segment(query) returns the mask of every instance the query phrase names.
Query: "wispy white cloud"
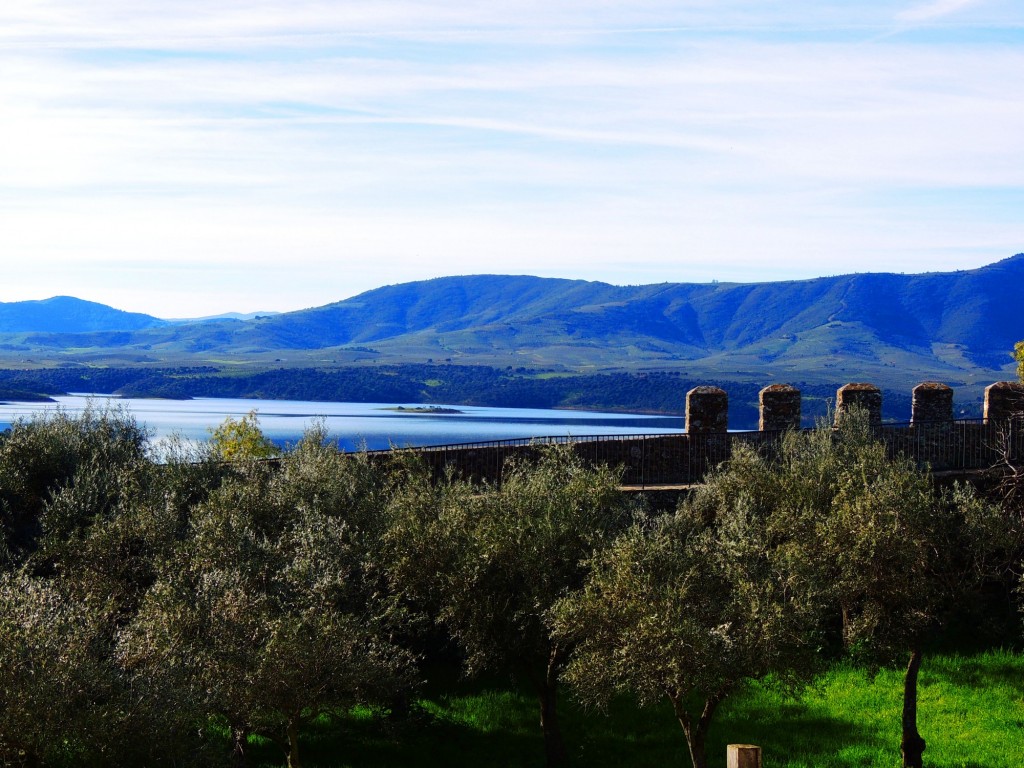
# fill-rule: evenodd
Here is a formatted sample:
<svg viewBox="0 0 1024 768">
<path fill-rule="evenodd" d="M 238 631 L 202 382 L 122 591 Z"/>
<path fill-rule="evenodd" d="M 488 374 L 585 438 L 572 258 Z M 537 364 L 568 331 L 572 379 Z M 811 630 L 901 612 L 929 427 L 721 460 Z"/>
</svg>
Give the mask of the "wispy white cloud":
<svg viewBox="0 0 1024 768">
<path fill-rule="evenodd" d="M 891 20 L 891 2 L 879 1 L 760 3 L 749 0 L 638 0 L 602 3 L 568 0 L 553 3 L 540 0 L 510 0 L 500 3 L 435 0 L 426 3 L 407 0 L 331 0 L 267 0 L 253 2 L 182 0 L 172 4 L 141 4 L 127 0 L 92 0 L 88 3 L 73 3 L 67 0 L 11 0 L 0 7 L 0 44 L 31 46 L 138 48 L 158 46 L 170 49 L 225 50 L 257 46 L 313 47 L 344 40 L 403 39 L 494 43 L 503 39 L 557 46 L 576 36 L 629 33 L 675 33 L 867 30 L 887 28 Z M 928 17 L 949 13 L 982 0 L 937 0 L 906 10 L 902 15 Z M 988 0 L 997 6 L 988 22 L 1021 21 L 1012 0 Z"/>
<path fill-rule="evenodd" d="M 397 280 L 473 271 L 531 272 L 627 282 L 810 276 L 822 270 L 822 254 L 857 260 L 857 268 L 900 269 L 970 266 L 1024 249 L 1024 225 L 1011 202 L 1023 199 L 1024 47 L 952 32 L 942 37 L 866 42 L 892 25 L 891 3 L 634 2 L 620 3 L 311 2 L 182 2 L 141 8 L 120 0 L 12 2 L 0 5 L 0 251 L 17 255 L 0 291 L 0 300 L 54 293 L 77 293 L 167 315 L 306 306 Z M 1009 31 L 1024 20 L 1017 5 L 992 0 L 961 10 Z"/>
<path fill-rule="evenodd" d="M 984 0 L 932 0 L 932 2 L 916 5 L 897 14 L 897 19 L 901 21 L 916 22 L 929 21 L 954 14 L 973 6 L 979 5 Z"/>
</svg>

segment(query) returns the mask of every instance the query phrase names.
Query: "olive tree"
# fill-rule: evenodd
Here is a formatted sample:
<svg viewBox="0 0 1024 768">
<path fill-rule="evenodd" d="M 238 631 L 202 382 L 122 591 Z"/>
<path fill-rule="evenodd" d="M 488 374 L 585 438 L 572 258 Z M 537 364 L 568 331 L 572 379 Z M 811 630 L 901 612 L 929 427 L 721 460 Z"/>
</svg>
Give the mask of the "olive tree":
<svg viewBox="0 0 1024 768">
<path fill-rule="evenodd" d="M 166 736 L 176 732 L 175 712 L 152 707 L 142 690 L 118 666 L 114 651 L 118 631 L 128 622 L 155 573 L 155 561 L 172 547 L 176 526 L 164 509 L 162 485 L 156 466 L 147 458 L 148 436 L 126 412 L 112 408 L 90 408 L 78 416 L 59 412 L 16 423 L 0 447 L 0 511 L 4 522 L 8 570 L 2 588 L 4 694 L 10 698 L 4 705 L 6 731 L 0 741 L 24 742 L 18 750 L 28 760 L 47 761 L 57 755 L 80 764 L 126 762 L 130 754 L 149 765 L 173 758 L 184 741 L 173 744 Z M 161 756 L 146 749 L 160 744 Z"/>
<path fill-rule="evenodd" d="M 716 705 L 743 680 L 774 672 L 798 679 L 814 667 L 808 651 L 827 644 L 826 628 L 842 626 L 841 643 L 855 656 L 875 664 L 906 660 L 901 746 L 905 766 L 920 766 L 925 744 L 917 729 L 917 678 L 927 640 L 946 623 L 953 609 L 1005 560 L 1006 547 L 1016 534 L 1006 516 L 965 487 L 939 493 L 928 473 L 902 458 L 888 455 L 864 414 L 853 412 L 836 429 L 824 426 L 807 433 L 789 433 L 770 457 L 739 449 L 675 514 L 648 528 L 636 527 L 598 560 L 587 587 L 560 605 L 558 630 L 581 642 L 566 675 L 588 701 L 603 702 L 615 691 L 633 691 L 645 702 L 663 694 L 672 702 L 691 748 L 694 765 L 703 766 L 703 741 Z M 684 701 L 701 700 L 701 712 L 686 712 Z"/>
<path fill-rule="evenodd" d="M 776 515 L 777 525 L 794 533 L 788 551 L 794 570 L 822 605 L 835 605 L 836 620 L 841 622 L 843 644 L 856 656 L 876 664 L 906 659 L 901 744 L 904 766 L 920 768 L 926 743 L 917 729 L 917 680 L 927 642 L 948 620 L 953 609 L 990 577 L 1005 557 L 1005 548 L 1016 534 L 1008 518 L 965 486 L 940 493 L 929 474 L 906 458 L 889 456 L 885 445 L 874 438 L 866 415 L 855 412 L 843 420 L 837 432 L 823 427 L 809 434 L 791 435 L 783 446 L 777 468 L 787 488 Z"/>
<path fill-rule="evenodd" d="M 106 739 L 96 726 L 103 718 L 95 716 L 96 701 L 109 697 L 113 684 L 110 670 L 99 661 L 93 647 L 102 635 L 94 614 L 79 604 L 68 599 L 44 580 L 14 573 L 0 574 L 0 713 L 0 765 L 41 765 L 61 757 L 74 757 L 87 764 Z"/>
<path fill-rule="evenodd" d="M 78 479 L 88 476 L 94 479 L 95 505 L 78 505 L 79 518 L 52 519 L 51 527 L 60 526 L 54 538 L 71 534 L 102 511 L 110 497 L 117 492 L 117 484 L 104 482 L 104 474 L 126 467 L 139 467 L 146 461 L 148 434 L 131 416 L 121 409 L 91 405 L 78 415 L 61 411 L 39 414 L 30 419 L 16 422 L 0 445 L 0 532 L 8 564 L 21 563 L 36 551 L 44 531 L 44 511 L 62 491 L 75 486 Z"/>
<path fill-rule="evenodd" d="M 469 674 L 486 668 L 511 670 L 531 685 L 537 694 L 547 764 L 553 766 L 567 762 L 557 718 L 558 677 L 568 656 L 568 642 L 551 636 L 550 611 L 557 601 L 584 583 L 587 560 L 631 520 L 632 505 L 618 489 L 618 474 L 605 467 L 587 468 L 568 445 L 542 449 L 538 461 L 519 460 L 507 466 L 501 486 L 475 487 L 450 477 L 436 484 L 425 473 L 413 474 L 391 503 L 385 541 L 392 585 L 432 615 L 463 651 Z"/>
<path fill-rule="evenodd" d="M 564 677 L 585 703 L 604 707 L 615 694 L 631 693 L 644 705 L 667 699 L 682 729 L 694 768 L 707 767 L 706 738 L 718 705 L 744 682 L 774 673 L 781 679 L 797 683 L 814 667 L 813 606 L 803 601 L 780 554 L 787 541 L 772 531 L 771 518 L 781 487 L 767 462 L 751 451 L 737 449 L 734 457 L 674 513 L 634 525 L 596 558 L 585 587 L 562 600 L 555 609 L 556 636 L 576 646 Z"/>
<path fill-rule="evenodd" d="M 221 717 L 231 728 L 237 760 L 242 763 L 248 733 L 261 734 L 281 744 L 293 768 L 301 764 L 299 731 L 312 720 L 356 702 L 383 700 L 411 683 L 411 656 L 391 641 L 384 608 L 367 581 L 368 544 L 362 524 L 367 519 L 373 471 L 362 458 L 340 455 L 324 442 L 322 432 L 313 431 L 275 467 L 258 461 L 240 462 L 218 488 L 193 510 L 188 535 L 146 596 L 135 621 L 122 638 L 121 653 L 126 666 L 169 676 L 169 686 L 185 686 L 211 714 Z"/>
</svg>

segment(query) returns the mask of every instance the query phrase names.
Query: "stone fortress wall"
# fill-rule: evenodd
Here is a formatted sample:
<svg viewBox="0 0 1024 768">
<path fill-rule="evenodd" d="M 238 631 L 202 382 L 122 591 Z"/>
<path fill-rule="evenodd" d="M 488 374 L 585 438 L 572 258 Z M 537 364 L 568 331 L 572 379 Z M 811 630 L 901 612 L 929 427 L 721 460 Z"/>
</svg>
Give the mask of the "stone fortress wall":
<svg viewBox="0 0 1024 768">
<path fill-rule="evenodd" d="M 768 451 L 786 430 L 801 428 L 801 392 L 787 384 L 771 384 L 759 392 L 759 431 L 728 432 L 728 393 L 715 386 L 699 386 L 686 393 L 686 432 L 670 435 L 604 436 L 567 439 L 513 440 L 427 448 L 416 451 L 439 477 L 452 468 L 460 476 L 488 482 L 500 482 L 503 467 L 510 458 L 537 453 L 539 442 L 569 442 L 586 461 L 622 467 L 624 485 L 644 487 L 689 485 L 700 482 L 707 472 L 730 455 L 733 444 L 740 441 Z M 891 455 L 905 455 L 936 472 L 968 472 L 987 469 L 999 463 L 1007 450 L 1014 456 L 1024 456 L 1024 383 L 999 381 L 985 389 L 983 419 L 954 420 L 952 388 L 939 382 L 925 382 L 913 388 L 910 421 L 902 424 L 882 423 L 882 392 L 869 383 L 848 383 L 837 390 L 835 405 L 836 422 L 854 406 L 866 410 L 878 437 L 885 442 Z"/>
</svg>

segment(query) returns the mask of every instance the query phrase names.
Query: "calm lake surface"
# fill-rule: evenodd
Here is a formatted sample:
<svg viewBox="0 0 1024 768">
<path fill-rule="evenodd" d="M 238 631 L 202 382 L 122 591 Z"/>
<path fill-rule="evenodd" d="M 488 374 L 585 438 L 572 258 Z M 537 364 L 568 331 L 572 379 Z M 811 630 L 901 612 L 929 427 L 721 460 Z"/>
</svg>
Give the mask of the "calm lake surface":
<svg viewBox="0 0 1024 768">
<path fill-rule="evenodd" d="M 436 445 L 529 437 L 652 434 L 683 432 L 685 418 L 597 412 L 464 406 L 419 406 L 457 409 L 460 413 L 404 413 L 389 409 L 419 407 L 414 403 L 343 403 L 215 398 L 199 398 L 186 401 L 116 398 L 105 395 L 73 395 L 55 398 L 56 403 L 0 403 L 0 430 L 7 428 L 13 421 L 59 407 L 70 413 L 81 412 L 90 401 L 97 407 L 109 402 L 126 408 L 151 431 L 155 442 L 176 432 L 192 440 L 207 440 L 210 430 L 229 416 L 237 419 L 256 409 L 263 433 L 281 445 L 299 440 L 304 430 L 318 419 L 324 422 L 331 438 L 347 450 Z"/>
</svg>

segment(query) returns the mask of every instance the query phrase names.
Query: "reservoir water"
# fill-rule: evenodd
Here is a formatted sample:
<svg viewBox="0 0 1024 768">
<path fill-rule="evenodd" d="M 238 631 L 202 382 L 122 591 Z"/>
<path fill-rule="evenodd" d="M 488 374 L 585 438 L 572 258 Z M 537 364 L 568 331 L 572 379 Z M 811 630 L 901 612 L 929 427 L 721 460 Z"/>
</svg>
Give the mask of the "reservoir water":
<svg viewBox="0 0 1024 768">
<path fill-rule="evenodd" d="M 151 399 L 110 398 L 105 395 L 75 395 L 56 397 L 56 403 L 0 403 L 0 431 L 16 420 L 58 408 L 70 413 L 80 413 L 90 402 L 99 408 L 108 403 L 125 408 L 150 431 L 155 442 L 174 433 L 193 440 L 207 440 L 210 430 L 229 417 L 237 419 L 255 409 L 264 433 L 281 446 L 298 440 L 306 428 L 321 419 L 333 440 L 346 450 L 435 445 L 531 437 L 651 434 L 664 434 L 684 431 L 684 417 L 578 411 L 461 406 L 420 406 L 414 403 L 346 403 L 214 398 L 200 398 L 182 401 Z M 458 412 L 444 413 L 412 410 L 440 407 Z"/>
</svg>

